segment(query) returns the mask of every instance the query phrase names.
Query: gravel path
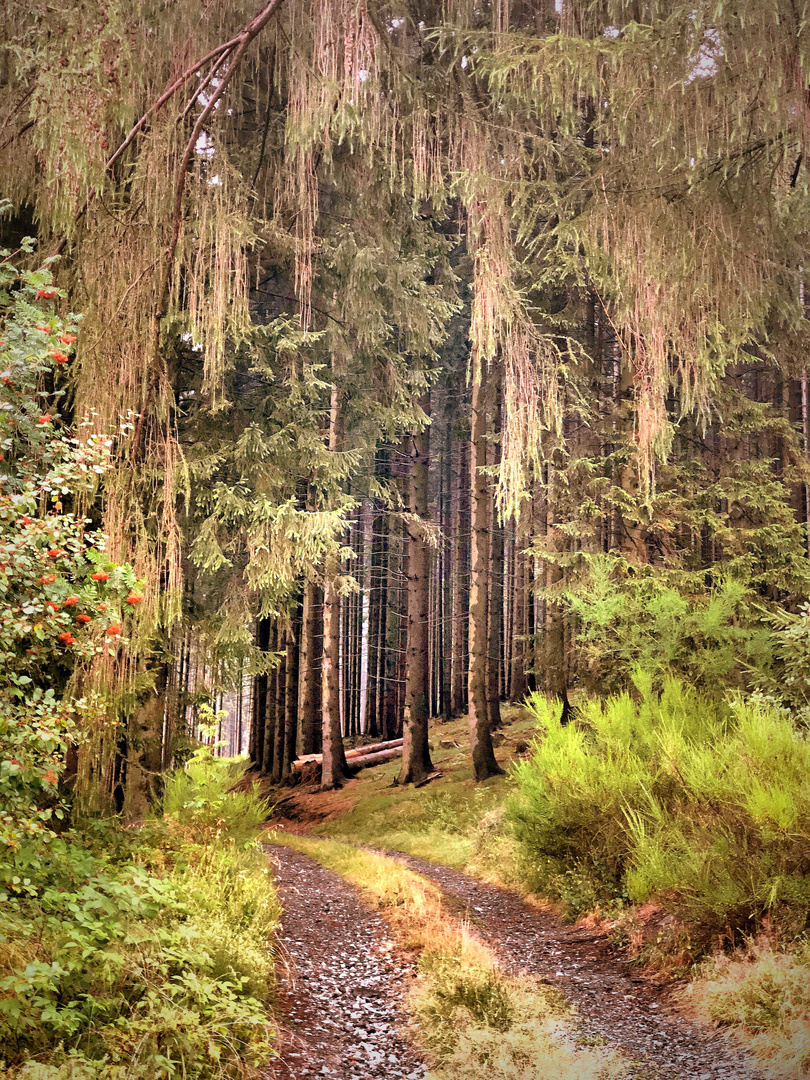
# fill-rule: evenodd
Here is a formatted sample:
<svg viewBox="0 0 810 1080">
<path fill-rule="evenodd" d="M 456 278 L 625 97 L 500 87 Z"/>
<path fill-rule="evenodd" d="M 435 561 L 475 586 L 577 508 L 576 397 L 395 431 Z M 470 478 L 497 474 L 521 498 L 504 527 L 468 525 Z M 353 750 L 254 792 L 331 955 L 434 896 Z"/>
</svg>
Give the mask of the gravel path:
<svg viewBox="0 0 810 1080">
<path fill-rule="evenodd" d="M 559 989 L 578 1010 L 582 1035 L 602 1039 L 620 1048 L 629 1059 L 640 1063 L 628 1075 L 643 1080 L 763 1080 L 762 1074 L 714 1033 L 702 1030 L 672 1009 L 666 992 L 622 970 L 620 958 L 601 940 L 561 923 L 556 917 L 524 903 L 515 893 L 480 882 L 464 873 L 395 852 L 385 852 L 437 884 L 446 894 L 464 902 L 477 933 L 491 946 L 508 972 L 529 974 Z"/>
<path fill-rule="evenodd" d="M 278 935 L 281 956 L 279 966 L 281 1009 L 288 1026 L 280 1035 L 280 1055 L 266 1075 L 267 1080 L 414 1080 L 426 1076 L 427 1067 L 406 1034 L 406 1018 L 400 1007 L 414 972 L 412 959 L 398 951 L 383 920 L 362 902 L 356 889 L 308 857 L 282 846 L 267 846 L 283 908 L 282 922 Z"/>
</svg>

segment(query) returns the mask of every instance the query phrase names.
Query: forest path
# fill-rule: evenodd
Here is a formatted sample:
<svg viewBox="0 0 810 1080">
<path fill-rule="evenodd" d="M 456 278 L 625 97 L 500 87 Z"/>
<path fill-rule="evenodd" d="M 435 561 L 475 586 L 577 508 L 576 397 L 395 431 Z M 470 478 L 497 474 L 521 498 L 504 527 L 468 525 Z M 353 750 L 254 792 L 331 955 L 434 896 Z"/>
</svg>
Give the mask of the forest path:
<svg viewBox="0 0 810 1080">
<path fill-rule="evenodd" d="M 308 856 L 285 847 L 267 845 L 268 852 L 284 913 L 277 937 L 280 948 L 278 967 L 281 1012 L 287 1019 L 279 1040 L 280 1056 L 266 1074 L 268 1080 L 414 1080 L 426 1076 L 427 1068 L 406 1032 L 407 1018 L 401 1006 L 414 970 L 413 959 L 397 949 L 385 921 L 361 901 L 358 890 Z"/>
<path fill-rule="evenodd" d="M 666 990 L 623 969 L 620 954 L 601 938 L 567 925 L 553 915 L 523 902 L 515 892 L 482 882 L 462 872 L 393 851 L 383 851 L 386 856 L 397 859 L 438 886 L 448 896 L 463 903 L 475 931 L 492 948 L 508 974 L 526 974 L 558 989 L 578 1010 L 577 1027 L 582 1037 L 606 1042 L 622 1051 L 625 1057 L 640 1064 L 628 1074 L 642 1080 L 763 1080 L 763 1073 L 721 1037 L 690 1022 L 676 1011 Z"/>
</svg>

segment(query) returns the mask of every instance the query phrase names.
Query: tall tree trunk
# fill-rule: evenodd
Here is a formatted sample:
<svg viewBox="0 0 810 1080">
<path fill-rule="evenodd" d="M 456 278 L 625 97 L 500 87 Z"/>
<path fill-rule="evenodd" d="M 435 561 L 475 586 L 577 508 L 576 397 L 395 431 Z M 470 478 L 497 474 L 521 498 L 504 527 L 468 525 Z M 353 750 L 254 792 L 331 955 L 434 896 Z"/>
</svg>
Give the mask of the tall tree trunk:
<svg viewBox="0 0 810 1080">
<path fill-rule="evenodd" d="M 297 748 L 299 755 L 318 753 L 321 741 L 321 716 L 320 712 L 321 692 L 322 598 L 322 591 L 312 579 L 306 578 L 304 584 L 300 653 L 299 704 L 299 726 Z"/>
<path fill-rule="evenodd" d="M 268 675 L 266 694 L 263 760 L 261 769 L 262 775 L 272 776 L 274 760 L 275 739 L 277 718 L 276 709 L 277 696 L 278 664 L 276 663 Z M 269 651 L 275 652 L 277 648 L 278 632 L 278 619 L 273 619 L 271 625 L 269 644 Z"/>
<path fill-rule="evenodd" d="M 464 601 L 466 590 L 465 571 L 466 531 L 462 513 L 462 494 L 465 490 L 465 462 L 466 448 L 464 443 L 458 443 L 454 464 L 451 489 L 451 512 L 453 524 L 453 540 L 451 564 L 452 570 L 452 670 L 450 710 L 453 717 L 460 716 L 464 709 L 464 688 L 466 684 L 467 668 L 464 655 L 464 628 L 467 617 Z"/>
<path fill-rule="evenodd" d="M 504 537 L 503 528 L 498 519 L 493 489 L 490 497 L 489 585 L 487 667 L 487 708 L 490 731 L 501 725 L 500 700 L 500 680 L 503 625 L 504 567 Z M 501 400 L 500 367 L 490 371 L 492 383 L 490 388 L 494 401 L 493 433 L 500 436 L 501 420 Z M 500 443 L 490 443 L 486 454 L 491 465 L 497 464 L 500 457 Z"/>
<path fill-rule="evenodd" d="M 442 486 L 441 519 L 443 535 L 440 563 L 442 658 L 441 685 L 441 704 L 443 721 L 451 719 L 451 696 L 453 649 L 453 528 L 454 522 L 451 501 L 451 492 L 453 481 L 452 454 L 452 423 L 448 394 L 445 398 L 444 419 L 445 429 L 442 462 Z"/>
<path fill-rule="evenodd" d="M 374 501 L 371 522 L 371 547 L 369 582 L 368 647 L 368 688 L 366 704 L 365 735 L 376 739 L 380 732 L 379 704 L 381 697 L 380 660 L 384 645 L 384 622 L 383 601 L 385 572 L 383 550 L 385 519 L 380 502 Z M 380 448 L 375 461 L 375 477 L 384 476 L 384 460 L 385 450 Z"/>
<path fill-rule="evenodd" d="M 473 383 L 470 438 L 471 510 L 471 562 L 469 628 L 469 725 L 474 775 L 476 782 L 503 772 L 496 760 L 492 744 L 487 704 L 487 695 L 488 551 L 488 539 L 490 524 L 490 500 L 487 478 L 481 468 L 486 465 L 486 401 L 485 372 L 483 366 L 479 378 Z"/>
<path fill-rule="evenodd" d="M 328 789 L 340 786 L 348 776 L 340 720 L 340 697 L 339 674 L 340 652 L 340 599 L 336 584 L 340 569 L 338 554 L 334 552 L 326 557 L 324 572 L 322 693 L 323 722 L 322 727 L 322 788 Z M 333 383 L 331 396 L 329 450 L 338 453 L 342 447 L 342 428 L 338 387 Z"/>
<path fill-rule="evenodd" d="M 297 737 L 300 670 L 301 605 L 299 600 L 295 606 L 288 624 L 287 634 L 285 724 L 285 733 L 281 777 L 282 782 L 286 782 L 290 776 L 296 748 Z"/>
<path fill-rule="evenodd" d="M 528 577 L 528 565 L 529 561 L 523 553 L 528 541 L 526 533 L 526 515 L 524 514 L 515 526 L 514 543 L 514 594 L 512 628 L 512 652 L 509 696 L 512 701 L 522 701 L 526 696 L 528 689 L 525 666 L 525 638 L 528 634 L 527 616 L 530 599 L 528 595 L 530 584 Z"/>
<path fill-rule="evenodd" d="M 373 504 L 369 501 L 365 501 L 361 509 L 362 564 L 362 590 L 360 594 L 358 618 L 359 625 L 358 702 L 358 731 L 368 733 L 368 712 L 371 657 L 370 641 L 373 634 L 372 625 L 372 587 L 371 552 L 373 544 Z"/>
<path fill-rule="evenodd" d="M 565 622 L 562 607 L 552 599 L 545 602 L 545 615 L 543 661 L 544 688 L 546 693 L 560 699 L 563 706 L 561 721 L 567 723 L 569 712 L 567 670 Z M 551 481 L 548 488 L 546 519 L 547 546 L 555 552 L 564 550 L 565 537 L 556 525 L 554 514 L 554 491 Z M 547 560 L 545 568 L 545 585 L 547 590 L 552 590 L 562 581 L 563 571 L 557 561 Z M 554 475 L 550 466 L 548 475 Z"/>
<path fill-rule="evenodd" d="M 385 697 L 384 691 L 386 667 L 386 656 L 385 649 L 389 585 L 388 578 L 389 570 L 388 547 L 388 515 L 383 513 L 380 517 L 380 526 L 382 531 L 379 566 L 379 590 L 377 628 L 376 637 L 377 643 L 376 666 L 376 731 L 379 736 L 383 729 L 383 713 Z"/>
<path fill-rule="evenodd" d="M 252 747 L 251 758 L 257 769 L 261 772 L 264 764 L 264 737 L 266 717 L 268 674 L 264 673 L 254 678 L 253 688 L 252 731 L 251 737 Z M 256 643 L 259 650 L 263 653 L 268 653 L 270 644 L 270 619 L 262 618 L 257 621 L 256 632 Z"/>
<path fill-rule="evenodd" d="M 279 617 L 276 643 L 276 647 L 280 655 L 275 677 L 275 725 L 273 755 L 273 764 L 271 776 L 272 782 L 277 784 L 281 782 L 282 775 L 286 728 L 286 645 L 287 629 Z"/>
<path fill-rule="evenodd" d="M 401 520 L 398 516 L 389 513 L 387 535 L 387 573 L 388 591 L 386 608 L 385 647 L 385 672 L 382 731 L 383 739 L 388 740 L 399 736 L 402 721 L 400 685 L 404 674 L 404 658 L 401 652 L 403 623 L 402 606 L 402 582 L 405 575 L 406 561 Z M 402 479 L 400 462 L 396 454 L 390 463 L 391 485 L 399 504 L 401 499 Z"/>
<path fill-rule="evenodd" d="M 154 688 L 137 707 L 127 726 L 126 782 L 124 792 L 123 815 L 127 823 L 141 820 L 146 814 L 158 791 L 157 785 L 162 764 L 162 743 L 166 693 L 169 673 L 167 664 L 161 663 L 158 669 Z"/>
<path fill-rule="evenodd" d="M 429 426 L 413 436 L 409 480 L 409 509 L 412 516 L 408 523 L 408 557 L 406 695 L 407 717 L 403 733 L 402 764 L 398 778 L 400 784 L 419 782 L 433 770 L 428 743 L 429 694 L 428 644 L 429 572 L 429 547 L 422 527 L 428 515 Z M 426 393 L 419 403 L 425 414 L 430 415 L 430 396 Z"/>
</svg>

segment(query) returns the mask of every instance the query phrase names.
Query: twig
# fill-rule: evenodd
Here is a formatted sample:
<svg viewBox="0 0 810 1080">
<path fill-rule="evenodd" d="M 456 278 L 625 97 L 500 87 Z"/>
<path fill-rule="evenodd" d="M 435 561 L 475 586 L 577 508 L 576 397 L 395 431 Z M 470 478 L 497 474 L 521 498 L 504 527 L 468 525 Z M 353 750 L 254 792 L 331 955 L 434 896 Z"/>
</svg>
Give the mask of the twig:
<svg viewBox="0 0 810 1080">
<path fill-rule="evenodd" d="M 135 124 L 125 139 L 106 163 L 106 169 L 109 170 L 116 161 L 124 152 L 132 142 L 151 116 L 155 115 L 162 107 L 192 76 L 210 61 L 231 50 L 239 39 L 238 37 L 217 47 L 186 71 L 166 89 L 160 97 Z"/>
</svg>

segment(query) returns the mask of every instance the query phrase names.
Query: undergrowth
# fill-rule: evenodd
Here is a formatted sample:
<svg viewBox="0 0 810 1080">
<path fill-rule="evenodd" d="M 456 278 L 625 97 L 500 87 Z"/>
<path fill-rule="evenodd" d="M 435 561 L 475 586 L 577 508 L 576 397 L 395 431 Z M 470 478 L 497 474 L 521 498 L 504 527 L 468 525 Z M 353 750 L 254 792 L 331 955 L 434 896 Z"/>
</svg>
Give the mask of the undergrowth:
<svg viewBox="0 0 810 1080">
<path fill-rule="evenodd" d="M 435 734 L 442 737 L 442 746 L 433 749 L 433 761 L 442 775 L 426 789 L 395 786 L 394 779 L 401 763 L 366 770 L 351 787 L 351 801 L 347 801 L 347 811 L 338 818 L 315 828 L 314 833 L 349 842 L 358 841 L 369 846 L 398 851 L 456 868 L 469 870 L 485 879 L 520 887 L 520 878 L 514 868 L 515 846 L 511 838 L 511 826 L 504 820 L 503 803 L 515 785 L 508 775 L 492 777 L 483 784 L 475 784 L 467 750 L 467 717 L 442 724 Z M 526 745 L 535 723 L 522 707 L 504 705 L 503 712 L 505 737 L 498 754 L 506 768 L 516 745 Z"/>
<path fill-rule="evenodd" d="M 738 947 L 731 957 L 719 953 L 695 975 L 689 995 L 703 1017 L 741 1038 L 769 1075 L 794 1080 L 810 1076 L 810 948 L 801 936 L 810 919 L 810 742 L 787 712 L 760 699 L 720 703 L 672 680 L 656 695 L 648 679 L 637 677 L 635 697 L 625 694 L 580 704 L 575 724 L 559 726 L 559 707 L 536 695 L 530 704 L 543 730 L 531 759 L 517 766 L 518 793 L 506 804 L 522 852 L 517 865 L 530 888 L 562 904 L 573 917 L 598 907 L 611 911 L 619 928 L 633 927 L 639 903 L 669 915 L 657 921 L 658 939 L 634 943 L 642 960 L 672 966 L 678 956 L 684 973 L 712 949 Z"/>
<path fill-rule="evenodd" d="M 698 978 L 690 985 L 686 996 L 704 1020 L 730 1029 L 740 1038 L 770 1076 L 790 1080 L 802 1080 L 810 1076 L 810 941 L 806 937 L 791 951 L 778 948 L 769 936 L 762 934 L 729 957 L 719 956 L 704 966 Z"/>
<path fill-rule="evenodd" d="M 719 933 L 750 934 L 766 915 L 788 935 L 803 930 L 810 910 L 810 882 L 805 871 L 810 849 L 810 744 L 785 713 L 755 701 L 722 706 L 677 682 L 669 682 L 660 696 L 639 676 L 636 699 L 627 694 L 581 704 L 576 723 L 561 728 L 556 707 L 537 695 L 531 705 L 544 731 L 531 759 L 516 766 L 519 793 L 506 805 L 524 855 L 522 866 L 533 889 L 563 902 L 574 915 L 600 904 L 654 901 L 691 926 L 707 943 Z"/>
<path fill-rule="evenodd" d="M 444 906 L 439 889 L 394 860 L 338 842 L 275 833 L 273 839 L 312 856 L 359 887 L 368 902 L 383 914 L 402 943 L 418 952 L 419 982 L 408 1003 L 419 1039 L 432 1056 L 436 1065 L 431 1075 L 438 1080 L 476 1080 L 485 1075 L 490 1080 L 534 1080 L 538 1076 L 554 1076 L 562 1080 L 601 1080 L 621 1074 L 620 1059 L 600 1049 L 577 1047 L 564 1023 L 565 1006 L 552 989 L 505 977 L 492 953 Z"/>
<path fill-rule="evenodd" d="M 233 780 L 244 771 L 245 762 L 223 763 L 202 751 L 187 772 L 170 780 L 166 795 L 171 816 L 149 822 L 139 831 L 124 830 L 115 822 L 93 820 L 42 845 L 36 872 L 10 879 L 2 898 L 0 953 L 0 1075 L 9 1080 L 124 1080 L 244 1078 L 255 1076 L 272 1054 L 273 1031 L 267 1016 L 273 985 L 273 962 L 268 942 L 280 912 L 254 832 L 260 804 L 252 794 L 229 792 Z"/>
</svg>

